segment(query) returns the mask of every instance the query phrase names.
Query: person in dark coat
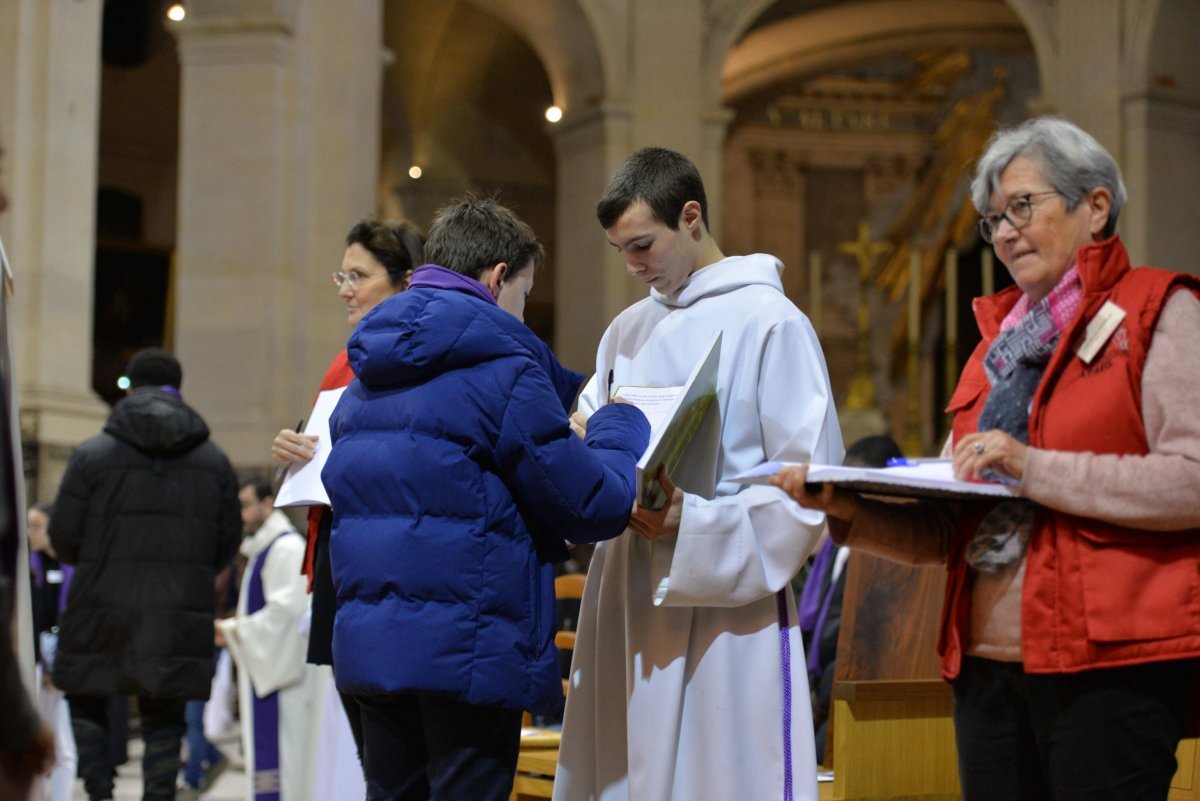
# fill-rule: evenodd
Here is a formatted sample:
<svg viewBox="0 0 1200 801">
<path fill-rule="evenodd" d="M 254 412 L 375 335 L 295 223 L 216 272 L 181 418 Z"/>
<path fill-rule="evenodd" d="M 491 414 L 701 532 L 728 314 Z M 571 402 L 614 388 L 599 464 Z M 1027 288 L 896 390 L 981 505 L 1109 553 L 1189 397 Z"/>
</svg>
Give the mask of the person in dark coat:
<svg viewBox="0 0 1200 801">
<path fill-rule="evenodd" d="M 73 453 L 61 483 L 50 528 L 51 542 L 60 559 L 77 567 L 62 617 L 53 680 L 68 696 L 79 757 L 79 772 L 91 800 L 111 799 L 115 772 L 107 753 L 107 698 L 116 695 L 137 696 L 145 745 L 143 772 L 145 801 L 174 798 L 187 699 L 207 699 L 213 674 L 214 577 L 232 558 L 242 537 L 236 475 L 224 453 L 210 439 L 206 423 L 179 395 L 183 369 L 173 355 L 150 347 L 135 354 L 128 365 L 129 395 L 116 405 L 102 433 L 82 443 Z"/>
<path fill-rule="evenodd" d="M 330 547 L 337 601 L 333 643 L 338 688 L 357 697 L 363 711 L 364 765 L 369 799 L 508 799 L 516 765 L 522 709 L 538 713 L 561 710 L 563 694 L 555 646 L 554 563 L 568 557 L 564 539 L 583 542 L 615 537 L 625 529 L 635 496 L 635 466 L 648 441 L 649 425 L 641 411 L 629 404 L 611 403 L 591 416 L 584 441 L 572 433 L 567 416 L 583 377 L 559 366 L 549 348 L 522 324 L 523 308 L 544 251 L 527 225 L 493 199 L 472 198 L 440 210 L 426 239 L 425 264 L 414 272 L 408 291 L 383 300 L 361 320 L 347 348 L 355 375 L 331 417 L 332 451 L 321 475 L 335 511 Z"/>
</svg>

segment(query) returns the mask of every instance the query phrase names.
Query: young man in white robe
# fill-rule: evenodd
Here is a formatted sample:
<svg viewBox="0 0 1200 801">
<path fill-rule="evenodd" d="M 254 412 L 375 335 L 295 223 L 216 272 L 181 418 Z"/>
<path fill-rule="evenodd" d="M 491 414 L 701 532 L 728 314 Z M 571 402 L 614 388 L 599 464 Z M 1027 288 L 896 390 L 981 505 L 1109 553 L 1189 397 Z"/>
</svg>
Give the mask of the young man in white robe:
<svg viewBox="0 0 1200 801">
<path fill-rule="evenodd" d="M 306 580 L 300 571 L 306 543 L 282 512 L 273 508 L 274 497 L 269 483 L 259 477 L 243 481 L 239 492 L 244 532 L 240 553 L 248 560 L 242 579 L 236 617 L 217 621 L 218 644 L 226 645 L 238 666 L 239 706 L 250 801 L 308 801 L 311 795 L 316 684 L 314 666 L 306 664 L 307 634 L 300 631 L 308 603 Z"/>
<path fill-rule="evenodd" d="M 682 386 L 716 331 L 723 331 L 717 392 L 722 427 L 717 476 L 690 476 L 687 462 L 676 471 L 677 488 L 663 514 L 635 506 L 629 532 L 597 546 L 587 579 L 571 673 L 554 800 L 559 801 L 817 799 L 817 785 L 809 695 L 802 644 L 790 582 L 818 541 L 824 517 L 799 507 L 774 487 L 738 485 L 729 478 L 766 461 L 841 463 L 843 447 L 824 358 L 810 322 L 782 293 L 780 261 L 766 254 L 726 258 L 709 232 L 703 183 L 693 163 L 674 151 L 651 147 L 635 152 L 617 169 L 597 209 L 608 240 L 624 257 L 629 273 L 650 285 L 651 296 L 629 307 L 612 322 L 599 345 L 595 375 L 578 401 L 583 416 L 607 402 L 612 386 Z M 685 491 L 716 481 L 715 499 Z"/>
</svg>

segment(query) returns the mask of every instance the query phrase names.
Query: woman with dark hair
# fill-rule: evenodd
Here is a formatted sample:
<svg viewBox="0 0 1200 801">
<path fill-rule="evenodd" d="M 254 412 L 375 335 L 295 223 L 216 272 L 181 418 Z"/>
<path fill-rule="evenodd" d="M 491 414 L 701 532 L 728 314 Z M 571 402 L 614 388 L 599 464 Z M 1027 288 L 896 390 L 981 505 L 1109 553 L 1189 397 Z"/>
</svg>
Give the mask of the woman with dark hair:
<svg viewBox="0 0 1200 801">
<path fill-rule="evenodd" d="M 341 269 L 332 275 L 340 296 L 346 303 L 348 323 L 353 327 L 381 301 L 406 289 L 413 270 L 421 263 L 424 236 L 412 223 L 368 217 L 355 224 L 348 233 Z M 332 518 L 329 506 L 310 507 L 308 518 L 308 542 L 304 563 L 312 597 L 312 616 L 308 653 L 308 662 L 333 666 L 332 631 L 336 604 L 330 566 L 328 543 Z M 312 460 L 316 438 L 288 429 L 282 429 L 272 443 L 272 457 L 278 465 L 302 465 Z M 334 358 L 318 391 L 345 387 L 354 377 L 344 348 Z M 357 702 L 343 694 L 342 699 L 361 760 L 361 725 Z"/>
</svg>

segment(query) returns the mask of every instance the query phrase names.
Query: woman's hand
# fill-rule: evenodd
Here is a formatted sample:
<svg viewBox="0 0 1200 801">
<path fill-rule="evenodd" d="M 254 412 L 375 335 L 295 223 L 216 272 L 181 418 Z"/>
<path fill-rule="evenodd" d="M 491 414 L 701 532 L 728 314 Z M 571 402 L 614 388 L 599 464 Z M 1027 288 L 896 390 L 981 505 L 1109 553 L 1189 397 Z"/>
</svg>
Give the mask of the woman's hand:
<svg viewBox="0 0 1200 801">
<path fill-rule="evenodd" d="M 783 489 L 791 498 L 804 507 L 823 512 L 828 516 L 842 520 L 848 523 L 852 522 L 858 507 L 858 496 L 854 493 L 836 488 L 833 484 L 823 483 L 818 491 L 809 491 L 806 482 L 808 465 L 786 466 L 776 475 L 771 478 L 771 483 Z"/>
<path fill-rule="evenodd" d="M 995 429 L 966 435 L 955 446 L 953 456 L 954 476 L 960 480 L 979 479 L 985 470 L 990 470 L 1019 482 L 1023 477 L 1027 457 L 1028 447 L 1003 431 Z"/>
<path fill-rule="evenodd" d="M 283 465 L 293 463 L 306 464 L 314 458 L 317 436 L 300 434 L 290 429 L 283 429 L 276 436 L 271 446 L 272 457 L 276 464 Z"/>
</svg>

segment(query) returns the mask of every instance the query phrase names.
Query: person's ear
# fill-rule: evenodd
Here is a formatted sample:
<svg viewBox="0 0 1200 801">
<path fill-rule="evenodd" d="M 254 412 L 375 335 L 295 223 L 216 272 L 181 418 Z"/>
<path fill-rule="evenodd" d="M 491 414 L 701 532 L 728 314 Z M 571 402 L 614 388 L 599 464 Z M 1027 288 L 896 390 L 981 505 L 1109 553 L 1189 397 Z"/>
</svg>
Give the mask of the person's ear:
<svg viewBox="0 0 1200 801">
<path fill-rule="evenodd" d="M 508 270 L 508 264 L 504 262 L 500 262 L 485 271 L 482 282 L 487 286 L 493 297 L 498 298 L 504 280 L 507 276 Z"/>
<path fill-rule="evenodd" d="M 685 203 L 681 210 L 680 217 L 680 225 L 694 238 L 698 238 L 702 232 L 703 220 L 702 208 L 699 202 L 694 200 L 690 200 Z"/>
<path fill-rule="evenodd" d="M 1111 212 L 1113 200 L 1111 192 L 1107 188 L 1097 187 L 1085 197 L 1084 201 L 1087 205 L 1089 230 L 1093 240 L 1098 241 L 1104 238 L 1104 234 Z"/>
</svg>

